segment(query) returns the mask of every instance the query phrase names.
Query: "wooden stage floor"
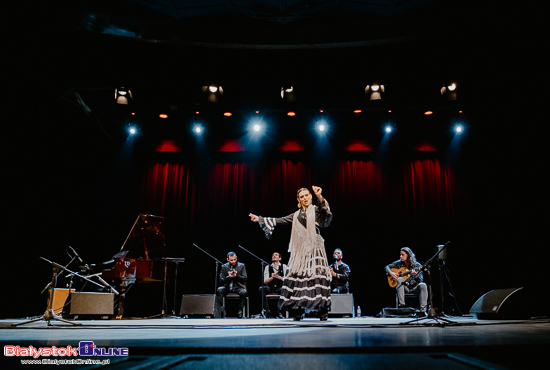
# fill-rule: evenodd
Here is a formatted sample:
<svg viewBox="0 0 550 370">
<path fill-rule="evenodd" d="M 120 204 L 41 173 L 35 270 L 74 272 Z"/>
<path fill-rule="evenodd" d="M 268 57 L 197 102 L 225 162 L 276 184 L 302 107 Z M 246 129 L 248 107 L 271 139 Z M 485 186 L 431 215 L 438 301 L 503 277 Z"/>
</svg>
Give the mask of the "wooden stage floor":
<svg viewBox="0 0 550 370">
<path fill-rule="evenodd" d="M 111 348 L 128 348 L 128 356 L 78 356 L 71 359 L 93 359 L 109 360 L 108 364 L 84 364 L 43 365 L 66 369 L 73 368 L 138 369 L 245 369 L 381 369 L 400 366 L 416 369 L 444 368 L 449 369 L 519 369 L 544 360 L 550 345 L 550 320 L 545 318 L 526 320 L 478 320 L 470 316 L 413 321 L 409 318 L 330 318 L 325 323 L 311 317 L 297 323 L 289 319 L 184 319 L 177 317 L 158 319 L 86 320 L 74 321 L 83 325 L 75 326 L 54 320 L 49 327 L 45 320 L 14 327 L 11 324 L 24 322 L 25 319 L 0 319 L 0 337 L 4 350 L 2 360 L 3 368 L 28 367 L 21 362 L 33 358 L 14 355 L 13 348 L 78 347 L 81 341 L 92 341 L 96 347 L 107 351 Z M 41 356 L 37 360 L 62 360 L 70 357 Z"/>
</svg>

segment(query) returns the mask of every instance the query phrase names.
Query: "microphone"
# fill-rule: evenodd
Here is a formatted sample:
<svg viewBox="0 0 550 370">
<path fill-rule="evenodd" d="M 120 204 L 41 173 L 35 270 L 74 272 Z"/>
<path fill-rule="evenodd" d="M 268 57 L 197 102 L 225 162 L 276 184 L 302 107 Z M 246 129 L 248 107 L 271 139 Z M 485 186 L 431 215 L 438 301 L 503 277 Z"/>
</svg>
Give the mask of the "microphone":
<svg viewBox="0 0 550 370">
<path fill-rule="evenodd" d="M 80 262 L 83 263 L 84 263 L 80 256 L 77 253 L 71 246 L 67 247 L 74 253 L 75 257 L 77 257 Z"/>
</svg>

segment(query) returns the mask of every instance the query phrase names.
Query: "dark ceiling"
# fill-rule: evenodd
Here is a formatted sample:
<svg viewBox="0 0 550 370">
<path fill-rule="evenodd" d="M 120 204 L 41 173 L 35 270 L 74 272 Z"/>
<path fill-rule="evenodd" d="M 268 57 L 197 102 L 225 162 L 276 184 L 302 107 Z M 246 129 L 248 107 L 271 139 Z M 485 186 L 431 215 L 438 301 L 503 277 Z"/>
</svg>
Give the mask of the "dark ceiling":
<svg viewBox="0 0 550 370">
<path fill-rule="evenodd" d="M 298 99 L 291 108 L 298 110 L 401 109 L 453 109 L 476 108 L 494 99 L 496 89 L 487 87 L 503 81 L 503 77 L 512 82 L 523 80 L 525 51 L 537 42 L 523 32 L 527 20 L 535 36 L 542 25 L 533 8 L 520 13 L 475 2 L 413 0 L 343 1 L 273 1 L 169 0 L 65 1 L 49 2 L 32 0 L 24 3 L 7 6 L 2 16 L 2 31 L 6 41 L 4 59 L 9 65 L 9 84 L 15 81 L 54 94 L 71 104 L 98 116 L 107 115 L 115 121 L 123 121 L 114 102 L 114 89 L 121 86 L 130 87 L 134 96 L 132 109 L 155 118 L 162 111 L 176 112 L 184 116 L 197 110 L 266 111 L 283 111 L 287 109 L 280 98 L 281 86 L 293 85 Z M 223 85 L 224 95 L 218 104 L 205 103 L 200 92 L 203 85 Z M 381 102 L 370 102 L 364 94 L 365 84 L 384 83 L 388 89 Z M 442 85 L 456 80 L 460 98 L 455 102 L 444 101 L 438 92 Z"/>
</svg>

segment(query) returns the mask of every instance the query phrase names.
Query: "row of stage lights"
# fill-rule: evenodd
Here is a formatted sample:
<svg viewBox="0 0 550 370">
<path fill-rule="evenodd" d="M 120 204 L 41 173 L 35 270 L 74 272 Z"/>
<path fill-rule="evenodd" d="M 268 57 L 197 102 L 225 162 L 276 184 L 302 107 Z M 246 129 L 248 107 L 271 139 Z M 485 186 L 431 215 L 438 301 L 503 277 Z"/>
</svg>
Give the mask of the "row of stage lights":
<svg viewBox="0 0 550 370">
<path fill-rule="evenodd" d="M 316 126 L 316 129 L 320 135 L 328 131 L 328 125 L 319 121 Z M 204 127 L 200 124 L 194 124 L 192 130 L 196 135 L 201 135 L 204 131 Z M 460 134 L 464 132 L 464 126 L 461 124 L 457 124 L 453 126 L 453 130 L 456 134 Z M 388 134 L 392 133 L 394 130 L 394 126 L 389 124 L 384 126 L 383 131 Z M 263 128 L 261 124 L 257 123 L 252 125 L 252 130 L 255 132 L 260 132 Z M 131 128 L 130 131 L 131 134 L 135 134 L 137 132 L 135 128 Z"/>
<path fill-rule="evenodd" d="M 267 124 L 260 119 L 253 119 L 250 123 L 249 130 L 254 133 L 259 133 L 265 129 L 266 125 Z M 329 129 L 329 125 L 323 119 L 315 123 L 315 128 L 318 134 L 322 135 L 327 133 Z M 205 132 L 205 127 L 200 123 L 196 123 L 192 125 L 192 132 L 196 135 L 201 135 Z M 459 123 L 455 123 L 452 128 L 455 134 L 462 134 L 465 130 L 465 126 Z M 387 124 L 383 126 L 383 131 L 387 134 L 391 134 L 395 129 L 395 125 L 391 124 Z M 138 132 L 138 128 L 134 125 L 128 125 L 128 133 L 131 135 L 136 135 Z"/>
<path fill-rule="evenodd" d="M 364 92 L 369 98 L 369 100 L 381 100 L 386 90 L 386 86 L 382 84 L 375 83 L 366 85 Z M 211 85 L 209 86 L 202 86 L 202 93 L 207 95 L 206 101 L 214 103 L 218 103 L 218 98 L 224 94 L 224 90 L 221 86 Z M 125 87 L 122 87 L 115 89 L 115 99 L 117 104 L 128 105 L 133 98 L 131 90 Z M 457 84 L 453 81 L 452 83 L 443 85 L 440 89 L 440 94 L 448 100 L 457 100 Z M 294 102 L 296 99 L 294 86 L 282 86 L 280 92 L 280 98 L 288 102 Z"/>
<path fill-rule="evenodd" d="M 385 85 L 373 84 L 365 86 L 365 94 L 369 95 L 370 100 L 380 100 L 385 90 Z M 117 104 L 128 105 L 133 98 L 132 92 L 128 89 L 123 87 L 115 90 L 115 99 Z M 216 95 L 223 95 L 224 89 L 220 86 L 202 86 L 202 92 L 210 95 L 208 101 L 217 102 Z M 456 100 L 456 94 L 457 86 L 455 82 L 444 86 L 440 90 L 440 94 L 444 96 L 449 100 Z M 294 89 L 292 86 L 287 88 L 281 87 L 281 98 L 285 98 L 290 101 L 294 101 Z M 319 134 L 325 134 L 328 130 L 328 125 L 325 123 L 317 123 L 316 128 Z M 197 135 L 201 135 L 205 129 L 201 124 L 194 124 L 192 130 Z M 257 123 L 250 125 L 253 132 L 259 133 L 263 128 L 261 123 Z M 453 129 L 456 134 L 460 134 L 464 132 L 464 126 L 460 124 L 455 124 Z M 394 126 L 389 124 L 384 127 L 384 132 L 390 135 L 394 130 Z M 134 125 L 128 128 L 130 135 L 136 135 L 139 131 Z M 169 119 L 168 113 L 160 113 L 158 118 L 165 119 Z M 288 110 L 287 115 L 292 117 L 296 116 L 296 112 Z M 234 113 L 227 111 L 222 114 L 227 117 L 231 117 Z M 357 109 L 352 112 L 356 114 L 362 113 L 362 109 Z M 423 113 L 427 116 L 434 114 L 429 110 Z M 323 114 L 323 109 L 318 111 Z M 199 110 L 194 114 L 199 115 Z M 256 115 L 261 112 L 255 111 Z M 390 109 L 388 113 L 392 112 Z"/>
</svg>

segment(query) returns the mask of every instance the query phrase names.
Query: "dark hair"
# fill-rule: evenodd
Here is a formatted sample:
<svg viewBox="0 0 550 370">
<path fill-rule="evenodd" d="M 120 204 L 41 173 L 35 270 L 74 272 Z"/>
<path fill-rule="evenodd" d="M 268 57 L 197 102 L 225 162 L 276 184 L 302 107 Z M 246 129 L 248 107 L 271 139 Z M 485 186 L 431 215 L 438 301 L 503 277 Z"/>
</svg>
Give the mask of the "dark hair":
<svg viewBox="0 0 550 370">
<path fill-rule="evenodd" d="M 401 248 L 401 251 L 404 251 L 409 257 L 409 261 L 410 259 L 411 264 L 413 264 L 417 263 L 416 257 L 415 255 L 410 248 L 406 247 Z"/>
<path fill-rule="evenodd" d="M 236 255 L 236 253 L 232 251 L 231 251 L 227 254 L 227 258 L 229 258 L 231 256 Z"/>
</svg>

